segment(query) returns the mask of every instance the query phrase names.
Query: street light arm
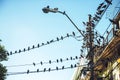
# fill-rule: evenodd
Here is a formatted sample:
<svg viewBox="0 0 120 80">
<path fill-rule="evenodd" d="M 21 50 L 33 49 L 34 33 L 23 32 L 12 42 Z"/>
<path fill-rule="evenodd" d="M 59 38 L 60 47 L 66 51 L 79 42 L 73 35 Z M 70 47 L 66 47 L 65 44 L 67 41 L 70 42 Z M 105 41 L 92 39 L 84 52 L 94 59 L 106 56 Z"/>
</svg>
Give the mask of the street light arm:
<svg viewBox="0 0 120 80">
<path fill-rule="evenodd" d="M 74 26 L 80 33 L 83 37 L 85 37 L 83 33 L 81 31 L 72 20 L 65 12 L 64 10 L 64 12 L 58 11 L 57 12 L 62 14 L 66 16 Z"/>
<path fill-rule="evenodd" d="M 45 13 L 51 12 L 54 13 L 60 13 L 66 16 L 74 26 L 80 33 L 83 37 L 85 37 L 83 33 L 81 31 L 75 24 L 71 19 L 65 12 L 64 10 L 64 12 L 60 11 L 58 11 L 58 8 L 53 8 L 55 9 L 49 8 L 49 6 L 46 7 L 45 7 L 41 10 Z"/>
</svg>

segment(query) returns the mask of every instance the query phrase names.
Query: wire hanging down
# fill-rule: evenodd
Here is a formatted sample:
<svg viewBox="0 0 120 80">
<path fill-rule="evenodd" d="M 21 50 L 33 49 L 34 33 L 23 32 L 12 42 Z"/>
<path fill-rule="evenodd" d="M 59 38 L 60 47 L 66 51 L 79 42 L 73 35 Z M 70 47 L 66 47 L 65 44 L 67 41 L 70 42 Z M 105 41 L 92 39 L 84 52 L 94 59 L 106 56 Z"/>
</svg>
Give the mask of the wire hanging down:
<svg viewBox="0 0 120 80">
<path fill-rule="evenodd" d="M 27 74 L 33 73 L 46 72 L 56 71 L 68 69 L 72 69 L 78 67 L 86 66 L 86 63 L 85 65 L 81 65 L 75 64 L 73 65 L 72 63 L 69 67 L 65 67 L 65 66 L 60 67 L 56 66 L 57 67 L 53 69 L 49 68 L 45 68 L 42 70 L 37 69 L 36 71 L 31 71 L 28 69 L 27 71 L 23 72 L 9 72 L 11 73 L 8 72 L 7 76 L 14 75 Z"/>
<path fill-rule="evenodd" d="M 77 41 L 81 41 L 79 38 L 82 36 L 76 36 L 75 32 L 72 32 L 72 34 L 68 34 L 67 32 L 67 35 L 63 37 L 62 35 L 60 38 L 58 37 L 54 40 L 53 38 L 52 40 L 45 42 L 47 43 L 43 43 L 39 44 L 39 43 L 35 46 L 34 44 L 32 47 L 28 46 L 28 48 L 24 48 L 22 49 L 16 50 L 13 52 L 14 51 L 6 52 L 8 56 L 10 55 L 19 53 L 29 51 L 36 48 L 39 48 L 46 45 L 50 44 L 54 42 L 57 42 L 66 38 L 71 37 L 75 38 Z"/>
<path fill-rule="evenodd" d="M 79 59 L 84 58 L 82 54 L 80 57 L 76 56 L 74 57 L 70 57 L 65 59 L 59 58 L 61 59 L 57 59 L 52 61 L 53 60 L 49 60 L 48 62 L 39 61 L 41 62 L 37 63 L 33 62 L 32 64 L 27 64 L 17 65 L 5 66 L 8 67 L 17 67 L 30 66 L 42 65 L 47 64 L 57 63 L 61 63 L 66 61 L 79 60 L 77 59 L 81 60 Z"/>
</svg>

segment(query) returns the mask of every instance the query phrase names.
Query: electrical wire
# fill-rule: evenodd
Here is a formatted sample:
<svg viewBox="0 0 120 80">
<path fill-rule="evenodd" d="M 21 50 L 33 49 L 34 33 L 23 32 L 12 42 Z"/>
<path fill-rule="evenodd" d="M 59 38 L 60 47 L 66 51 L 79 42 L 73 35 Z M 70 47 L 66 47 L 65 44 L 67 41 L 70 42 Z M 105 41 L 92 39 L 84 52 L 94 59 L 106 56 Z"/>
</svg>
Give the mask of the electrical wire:
<svg viewBox="0 0 120 80">
<path fill-rule="evenodd" d="M 79 39 L 78 38 L 82 37 L 80 36 L 76 36 L 75 32 L 72 32 L 72 34 L 68 34 L 67 32 L 67 35 L 63 37 L 62 35 L 60 38 L 58 37 L 54 40 L 53 38 L 52 40 L 45 42 L 47 43 L 43 43 L 39 44 L 39 43 L 35 46 L 34 44 L 32 47 L 28 46 L 28 48 L 24 48 L 22 49 L 16 50 L 13 52 L 14 51 L 6 52 L 8 56 L 19 53 L 28 51 L 32 50 L 36 48 L 39 48 L 46 45 L 50 44 L 54 42 L 57 42 L 66 38 L 72 37 L 78 41 L 82 41 Z"/>
<path fill-rule="evenodd" d="M 68 69 L 74 69 L 72 68 L 87 66 L 85 65 L 87 64 L 83 65 L 73 64 L 75 65 L 71 64 L 70 66 L 66 67 L 65 66 L 59 67 L 55 66 L 57 67 L 53 69 L 49 68 L 48 69 L 44 68 L 43 70 L 36 69 L 38 70 L 32 71 L 28 70 L 23 72 L 9 72 L 8 71 L 7 76 L 14 75 L 28 74 L 33 73 L 46 72 L 56 71 Z"/>
<path fill-rule="evenodd" d="M 81 55 L 80 57 L 76 56 L 74 57 L 70 57 L 65 59 L 59 58 L 61 59 L 52 60 L 54 61 L 50 60 L 47 62 L 39 61 L 41 62 L 37 63 L 33 62 L 32 64 L 27 64 L 17 65 L 5 66 L 8 67 L 18 67 L 31 66 L 41 65 L 48 64 L 57 63 L 61 63 L 66 61 L 79 60 L 82 58 L 85 58 Z"/>
</svg>

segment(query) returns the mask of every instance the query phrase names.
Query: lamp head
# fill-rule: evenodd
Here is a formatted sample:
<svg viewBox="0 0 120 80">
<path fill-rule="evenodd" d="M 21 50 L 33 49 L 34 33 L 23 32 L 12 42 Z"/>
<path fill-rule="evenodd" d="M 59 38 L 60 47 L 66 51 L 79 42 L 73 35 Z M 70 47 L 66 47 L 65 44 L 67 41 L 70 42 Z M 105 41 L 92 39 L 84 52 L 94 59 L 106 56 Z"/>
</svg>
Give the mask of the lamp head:
<svg viewBox="0 0 120 80">
<path fill-rule="evenodd" d="M 57 13 L 58 12 L 58 8 L 53 8 L 55 9 L 49 8 L 49 6 L 45 7 L 41 10 L 45 13 L 52 12 L 53 13 Z"/>
<path fill-rule="evenodd" d="M 45 7 L 41 10 L 45 13 L 48 13 L 50 10 L 49 6 Z"/>
</svg>

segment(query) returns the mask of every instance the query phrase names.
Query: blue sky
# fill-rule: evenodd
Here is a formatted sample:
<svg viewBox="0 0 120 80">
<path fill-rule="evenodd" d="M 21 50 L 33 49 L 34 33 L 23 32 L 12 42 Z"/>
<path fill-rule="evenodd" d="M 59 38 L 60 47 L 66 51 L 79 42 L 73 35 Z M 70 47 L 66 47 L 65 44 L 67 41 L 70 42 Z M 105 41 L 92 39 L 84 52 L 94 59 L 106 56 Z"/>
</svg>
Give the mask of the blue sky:
<svg viewBox="0 0 120 80">
<path fill-rule="evenodd" d="M 64 15 L 56 13 L 54 14 L 52 13 L 46 14 L 42 12 L 42 8 L 47 6 L 48 4 L 51 8 L 58 7 L 60 11 L 66 11 L 66 12 L 69 16 L 81 30 L 85 30 L 85 26 L 82 23 L 82 21 L 86 22 L 88 19 L 88 14 L 90 14 L 94 15 L 99 4 L 103 2 L 105 0 L 91 0 L 93 1 L 87 0 L 89 1 L 81 0 L 74 1 L 72 0 L 71 1 L 65 0 L 62 1 L 60 0 L 13 0 L 1 0 L 0 3 L 0 39 L 2 39 L 1 45 L 2 43 L 8 51 L 13 51 L 21 49 L 26 48 L 29 46 L 36 45 L 39 43 L 45 43 L 53 39 L 56 40 L 56 37 L 66 36 L 67 33 L 72 34 L 73 30 L 76 34 L 76 35 L 80 35 L 79 33 L 66 17 Z M 80 56 L 80 51 L 82 43 L 82 41 L 76 41 L 74 38 L 71 37 L 67 38 L 62 41 L 56 42 L 39 48 L 22 53 L 18 54 L 15 54 L 8 57 L 8 61 L 4 62 L 3 62 L 5 66 L 17 65 L 26 64 L 32 64 L 33 62 L 38 63 L 41 61 L 45 61 L 54 60 L 62 58 L 64 59 L 71 56 L 73 57 L 78 56 Z M 76 69 L 68 69 L 66 70 L 49 72 L 39 73 L 27 74 L 19 75 L 7 76 L 7 80 L 70 80 L 72 77 L 75 70 Z M 8 72 L 23 72 L 28 70 L 33 70 L 47 68 L 52 67 L 50 68 L 55 68 L 56 66 L 60 66 L 60 67 L 64 65 L 66 66 L 70 66 L 72 64 L 79 62 L 79 60 L 74 60 L 76 61 L 71 61 L 60 63 L 47 64 L 42 66 L 40 65 L 35 66 L 13 67 L 8 67 L 7 66 Z M 105 14 L 103 18 L 96 28 L 100 33 L 101 34 L 103 34 L 109 23 L 108 18 L 112 18 L 110 17 L 114 15 L 110 13 L 108 9 L 108 12 L 109 16 Z M 119 3 L 119 0 L 114 0 L 114 2 L 116 5 L 118 1 Z M 106 24 L 102 23 L 106 21 Z M 114 9 L 113 6 L 112 9 Z"/>
</svg>

